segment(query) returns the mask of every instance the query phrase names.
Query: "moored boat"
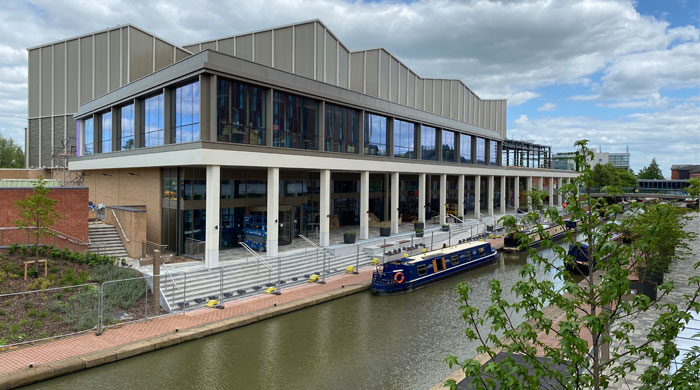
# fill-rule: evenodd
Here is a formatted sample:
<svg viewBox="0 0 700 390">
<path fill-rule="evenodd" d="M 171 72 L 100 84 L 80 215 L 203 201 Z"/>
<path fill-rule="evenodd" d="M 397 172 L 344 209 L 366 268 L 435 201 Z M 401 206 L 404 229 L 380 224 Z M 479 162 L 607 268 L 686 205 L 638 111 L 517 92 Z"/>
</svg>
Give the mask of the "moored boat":
<svg viewBox="0 0 700 390">
<path fill-rule="evenodd" d="M 573 223 L 570 228 L 568 223 L 564 225 L 548 223 L 543 223 L 542 226 L 544 231 L 548 234 L 550 238 L 555 240 L 561 237 L 569 230 L 575 229 L 577 225 Z M 505 236 L 503 250 L 509 252 L 513 252 L 525 250 L 526 248 L 520 248 L 520 238 L 513 232 Z M 540 234 L 538 227 L 534 226 L 520 230 L 520 233 L 526 234 L 530 239 L 530 247 L 535 247 L 539 246 L 543 238 Z"/>
<path fill-rule="evenodd" d="M 481 241 L 473 241 L 396 260 L 377 266 L 373 274 L 371 288 L 372 293 L 380 295 L 387 295 L 407 292 L 475 267 L 486 264 L 495 260 L 498 254 L 489 243 Z"/>
<path fill-rule="evenodd" d="M 586 276 L 590 272 L 589 265 L 589 247 L 587 243 L 581 242 L 570 244 L 567 254 L 573 258 L 573 261 L 569 262 L 565 262 L 565 268 L 570 272 L 579 273 Z M 621 242 L 623 238 L 623 234 L 619 233 L 610 238 L 608 241 L 614 241 Z M 598 263 L 593 258 L 592 267 L 595 272 Z"/>
</svg>

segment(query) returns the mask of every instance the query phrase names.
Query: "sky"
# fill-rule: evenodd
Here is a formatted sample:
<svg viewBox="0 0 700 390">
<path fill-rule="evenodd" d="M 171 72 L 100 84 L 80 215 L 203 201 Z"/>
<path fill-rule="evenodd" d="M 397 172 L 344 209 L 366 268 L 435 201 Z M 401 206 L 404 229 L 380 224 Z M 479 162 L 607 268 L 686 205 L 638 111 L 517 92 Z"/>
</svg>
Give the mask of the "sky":
<svg viewBox="0 0 700 390">
<path fill-rule="evenodd" d="M 623 152 L 629 147 L 632 168 L 637 172 L 655 157 L 666 177 L 672 164 L 700 164 L 700 13 L 698 0 L 605 1 L 601 0 L 404 1 L 282 0 L 260 1 L 227 1 L 181 0 L 25 1 L 3 0 L 0 4 L 0 133 L 23 145 L 27 111 L 27 48 L 129 22 L 179 45 L 318 18 L 352 51 L 383 47 L 422 77 L 460 79 L 481 98 L 508 99 L 507 138 L 549 144 L 554 152 L 573 150 L 574 141 L 585 138 L 604 152 Z"/>
</svg>

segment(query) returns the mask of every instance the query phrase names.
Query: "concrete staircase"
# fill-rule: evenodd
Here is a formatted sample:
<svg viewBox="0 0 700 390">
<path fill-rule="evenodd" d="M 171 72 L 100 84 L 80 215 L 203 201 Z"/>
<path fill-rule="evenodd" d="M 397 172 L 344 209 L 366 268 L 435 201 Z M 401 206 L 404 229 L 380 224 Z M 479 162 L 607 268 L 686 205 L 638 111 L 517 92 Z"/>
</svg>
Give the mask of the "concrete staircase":
<svg viewBox="0 0 700 390">
<path fill-rule="evenodd" d="M 206 270 L 200 270 L 184 273 L 175 266 L 166 266 L 167 269 L 161 268 L 161 294 L 165 302 L 161 301 L 167 310 L 178 310 L 184 307 L 188 309 L 193 307 L 202 306 L 210 299 L 219 299 L 220 292 L 223 290 L 225 300 L 261 292 L 268 287 L 275 285 L 281 274 L 281 292 L 288 286 L 307 282 L 311 274 L 322 275 L 323 267 L 323 257 L 321 253 L 317 259 L 315 249 L 282 258 L 280 265 L 276 258 L 267 260 L 271 270 L 251 257 L 248 261 L 244 260 L 229 261 L 228 264 L 216 269 Z M 347 266 L 355 266 L 358 260 L 357 254 L 340 257 L 326 257 L 326 267 L 328 275 L 344 272 Z M 360 252 L 359 259 L 360 267 L 370 264 L 372 258 Z M 281 272 L 277 269 L 281 264 Z"/>
<path fill-rule="evenodd" d="M 119 235 L 115 227 L 107 224 L 89 224 L 89 252 L 98 253 L 104 255 L 114 256 L 120 258 L 126 258 L 128 255 Z"/>
</svg>

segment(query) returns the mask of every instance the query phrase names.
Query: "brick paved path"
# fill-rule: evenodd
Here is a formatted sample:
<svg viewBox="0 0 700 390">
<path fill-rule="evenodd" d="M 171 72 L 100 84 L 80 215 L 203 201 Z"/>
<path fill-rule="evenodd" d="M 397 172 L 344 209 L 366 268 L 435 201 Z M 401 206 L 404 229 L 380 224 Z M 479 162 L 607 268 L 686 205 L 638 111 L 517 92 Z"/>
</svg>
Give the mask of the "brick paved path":
<svg viewBox="0 0 700 390">
<path fill-rule="evenodd" d="M 695 289 L 688 285 L 688 281 L 690 277 L 698 274 L 698 270 L 692 267 L 698 260 L 698 253 L 700 253 L 700 238 L 699 238 L 690 243 L 691 252 L 689 256 L 672 264 L 670 272 L 665 275 L 665 281 L 674 280 L 674 290 L 669 294 L 664 297 L 659 299 L 658 304 L 678 304 L 686 301 L 682 296 L 694 293 Z M 647 312 L 641 313 L 635 318 L 630 320 L 635 326 L 635 330 L 630 336 L 631 343 L 635 345 L 639 345 L 646 342 L 646 336 L 650 327 L 658 319 L 661 311 L 649 309 Z M 642 383 L 639 380 L 640 375 L 651 365 L 651 361 L 641 361 L 636 364 L 636 372 L 632 372 L 628 373 L 626 378 L 617 383 L 613 383 L 607 388 L 612 390 L 633 389 L 640 387 Z M 693 220 L 689 221 L 686 227 L 687 230 L 700 234 L 700 215 L 695 212 Z M 658 349 L 661 345 L 654 345 Z"/>
<path fill-rule="evenodd" d="M 205 308 L 158 318 L 142 322 L 128 324 L 115 328 L 108 328 L 98 337 L 93 332 L 16 349 L 11 349 L 0 353 L 0 376 L 24 369 L 31 363 L 38 366 L 140 341 L 171 332 L 177 329 L 182 330 L 258 311 L 305 298 L 327 294 L 344 286 L 361 285 L 369 285 L 373 267 L 367 267 L 360 270 L 359 275 L 345 274 L 327 278 L 327 284 L 306 284 L 282 289 L 282 295 L 260 294 L 247 298 L 227 302 L 223 310 Z"/>
</svg>

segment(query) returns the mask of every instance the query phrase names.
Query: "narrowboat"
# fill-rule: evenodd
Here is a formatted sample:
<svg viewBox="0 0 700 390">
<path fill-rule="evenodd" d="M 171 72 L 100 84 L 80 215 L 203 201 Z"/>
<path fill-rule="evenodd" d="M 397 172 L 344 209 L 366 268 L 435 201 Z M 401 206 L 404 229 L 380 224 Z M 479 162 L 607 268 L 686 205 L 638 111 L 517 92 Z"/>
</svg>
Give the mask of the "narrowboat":
<svg viewBox="0 0 700 390">
<path fill-rule="evenodd" d="M 565 268 L 570 272 L 578 273 L 586 276 L 590 271 L 588 264 L 588 252 L 589 247 L 587 243 L 581 242 L 570 244 L 567 255 L 573 257 L 573 261 L 569 262 L 565 262 Z M 607 241 L 613 242 L 614 241 L 620 242 L 624 239 L 623 234 L 616 234 Z M 593 258 L 593 270 L 596 271 L 597 263 Z"/>
<path fill-rule="evenodd" d="M 481 241 L 473 241 L 392 261 L 377 266 L 373 274 L 371 286 L 372 293 L 379 295 L 388 295 L 407 292 L 456 274 L 493 261 L 497 258 L 497 253 L 488 242 Z"/>
<path fill-rule="evenodd" d="M 544 231 L 548 233 L 551 239 L 555 240 L 563 236 L 570 229 L 565 225 L 547 223 L 543 223 L 542 226 Z M 527 249 L 525 248 L 519 249 L 520 241 L 515 232 L 512 232 L 505 236 L 503 250 L 509 252 L 515 252 Z M 528 235 L 531 241 L 530 247 L 536 247 L 540 245 L 542 239 L 536 226 L 525 228 L 521 228 L 520 232 Z"/>
</svg>

